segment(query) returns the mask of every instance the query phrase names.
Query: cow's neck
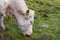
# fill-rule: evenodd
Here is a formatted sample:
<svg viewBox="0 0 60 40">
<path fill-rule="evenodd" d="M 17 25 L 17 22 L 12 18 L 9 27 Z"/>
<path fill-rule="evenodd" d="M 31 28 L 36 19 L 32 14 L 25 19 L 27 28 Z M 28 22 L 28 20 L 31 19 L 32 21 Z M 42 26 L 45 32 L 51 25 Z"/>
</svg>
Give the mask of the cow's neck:
<svg viewBox="0 0 60 40">
<path fill-rule="evenodd" d="M 17 10 L 18 11 L 23 12 L 21 13 L 26 13 L 26 10 L 28 10 L 28 8 L 24 0 L 12 0 L 14 1 L 10 0 L 10 2 L 11 6 Z"/>
</svg>

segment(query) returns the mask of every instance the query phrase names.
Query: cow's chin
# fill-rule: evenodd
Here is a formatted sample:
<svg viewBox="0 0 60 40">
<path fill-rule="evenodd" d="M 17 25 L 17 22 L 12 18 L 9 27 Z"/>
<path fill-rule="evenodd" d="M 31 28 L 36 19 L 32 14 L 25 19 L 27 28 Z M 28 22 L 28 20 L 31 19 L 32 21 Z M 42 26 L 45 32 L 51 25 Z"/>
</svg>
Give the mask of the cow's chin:
<svg viewBox="0 0 60 40">
<path fill-rule="evenodd" d="M 32 30 L 32 25 L 27 25 L 29 26 L 23 26 L 21 27 L 20 25 L 21 31 L 22 29 L 22 34 L 25 36 L 31 36 L 33 31 Z"/>
</svg>

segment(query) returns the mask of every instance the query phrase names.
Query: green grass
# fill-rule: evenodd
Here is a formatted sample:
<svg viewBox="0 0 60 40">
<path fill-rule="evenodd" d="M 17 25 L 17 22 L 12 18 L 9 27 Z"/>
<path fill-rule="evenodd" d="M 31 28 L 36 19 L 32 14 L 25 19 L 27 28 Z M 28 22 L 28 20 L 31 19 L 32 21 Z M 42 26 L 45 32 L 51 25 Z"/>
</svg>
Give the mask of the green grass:
<svg viewBox="0 0 60 40">
<path fill-rule="evenodd" d="M 9 17 L 9 20 L 5 20 L 5 26 L 9 29 L 5 32 L 3 32 L 2 31 L 1 36 L 2 34 L 8 37 L 12 40 L 46 40 L 48 38 L 44 39 L 43 35 L 46 35 L 44 36 L 48 35 L 49 38 L 50 36 L 50 40 L 60 40 L 60 0 L 25 0 L 25 1 L 27 4 L 28 8 L 29 8 L 35 11 L 35 19 L 33 27 L 33 35 L 32 33 L 31 37 L 25 37 L 21 34 L 21 30 L 19 30 L 16 22 L 14 18 L 13 17 Z M 45 23 L 48 24 L 49 27 L 47 28 L 42 28 L 41 25 Z M 6 19 L 7 19 L 7 18 L 6 17 Z M 52 38 L 51 39 L 51 37 L 52 37 Z"/>
</svg>

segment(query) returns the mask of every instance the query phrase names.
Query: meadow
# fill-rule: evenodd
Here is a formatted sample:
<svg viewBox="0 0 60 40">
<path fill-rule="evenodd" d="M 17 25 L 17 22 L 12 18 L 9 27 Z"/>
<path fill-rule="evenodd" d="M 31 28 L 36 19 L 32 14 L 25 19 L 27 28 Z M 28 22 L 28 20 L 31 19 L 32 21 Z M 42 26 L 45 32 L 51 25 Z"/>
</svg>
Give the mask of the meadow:
<svg viewBox="0 0 60 40">
<path fill-rule="evenodd" d="M 4 23 L 7 28 L 8 28 L 7 31 L 3 32 L 0 32 L 0 36 L 1 35 L 5 36 L 5 38 L 9 38 L 5 40 L 60 40 L 60 0 L 25 0 L 26 3 L 28 7 L 29 8 L 35 11 L 35 19 L 33 27 L 33 33 L 30 37 L 26 37 L 21 34 L 21 30 L 19 29 L 15 19 L 13 18 L 15 17 L 10 16 L 12 15 L 5 17 L 5 22 Z M 42 27 L 43 24 L 47 24 L 48 25 L 47 29 L 46 27 Z M 9 21 L 8 19 L 9 16 Z"/>
</svg>

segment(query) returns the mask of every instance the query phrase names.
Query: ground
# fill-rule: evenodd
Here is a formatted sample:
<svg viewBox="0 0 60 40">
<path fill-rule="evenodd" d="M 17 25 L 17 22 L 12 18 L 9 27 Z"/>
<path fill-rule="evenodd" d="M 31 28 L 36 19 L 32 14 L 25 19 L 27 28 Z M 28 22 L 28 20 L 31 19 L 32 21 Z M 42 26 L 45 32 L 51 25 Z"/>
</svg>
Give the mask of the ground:
<svg viewBox="0 0 60 40">
<path fill-rule="evenodd" d="M 60 0 L 25 0 L 25 1 L 27 4 L 28 8 L 29 8 L 35 11 L 35 19 L 33 27 L 33 35 L 32 33 L 31 37 L 26 37 L 21 34 L 21 30 L 19 30 L 15 19 L 11 16 L 9 16 L 9 20 L 7 19 L 8 17 L 5 17 L 5 26 L 8 28 L 7 31 L 3 32 L 0 32 L 0 35 L 2 35 L 10 39 L 11 40 L 60 40 Z M 47 28 L 40 26 L 43 24 L 47 24 L 49 26 Z"/>
</svg>

